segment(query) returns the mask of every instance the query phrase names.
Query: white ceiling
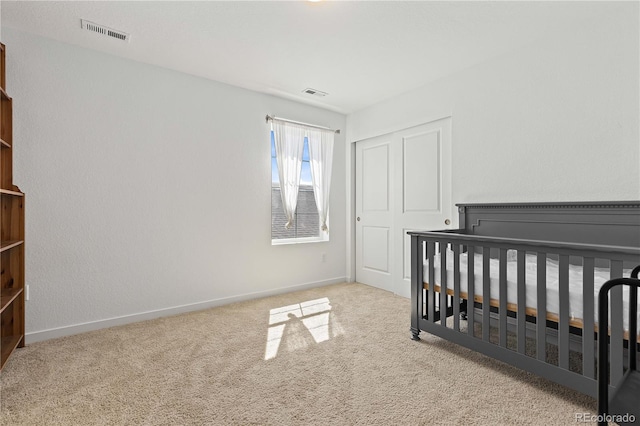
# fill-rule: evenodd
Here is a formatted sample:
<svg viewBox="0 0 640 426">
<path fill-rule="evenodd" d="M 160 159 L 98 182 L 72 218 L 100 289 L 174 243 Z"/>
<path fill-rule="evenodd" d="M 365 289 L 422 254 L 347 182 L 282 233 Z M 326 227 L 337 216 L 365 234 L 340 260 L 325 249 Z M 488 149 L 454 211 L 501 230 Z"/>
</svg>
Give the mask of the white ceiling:
<svg viewBox="0 0 640 426">
<path fill-rule="evenodd" d="M 349 113 L 499 55 L 560 31 L 579 31 L 587 21 L 595 22 L 608 14 L 621 13 L 620 4 L 608 1 L 532 2 L 445 2 L 427 1 L 353 2 L 331 1 L 318 2 L 230 1 L 171 2 L 159 1 L 102 1 L 80 2 L 47 1 L 41 2 L 3 0 L 1 4 L 2 25 L 72 44 L 218 81 L 315 105 L 343 113 Z M 81 18 L 132 34 L 129 43 L 112 39 L 81 29 Z M 321 99 L 301 92 L 308 87 L 328 92 L 329 96 Z"/>
</svg>

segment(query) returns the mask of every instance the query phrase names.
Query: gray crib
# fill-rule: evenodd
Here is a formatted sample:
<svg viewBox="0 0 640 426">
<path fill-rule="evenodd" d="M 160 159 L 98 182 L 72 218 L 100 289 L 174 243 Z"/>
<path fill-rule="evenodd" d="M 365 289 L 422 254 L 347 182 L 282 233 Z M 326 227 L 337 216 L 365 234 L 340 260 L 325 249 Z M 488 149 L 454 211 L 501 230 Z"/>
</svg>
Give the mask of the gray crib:
<svg viewBox="0 0 640 426">
<path fill-rule="evenodd" d="M 596 342 L 599 335 L 596 306 L 598 289 L 606 280 L 621 277 L 640 263 L 640 201 L 624 202 L 467 204 L 458 204 L 460 229 L 429 232 L 411 232 L 411 294 L 412 302 L 411 327 L 412 339 L 418 340 L 421 331 L 433 334 L 592 396 L 597 396 L 596 357 Z M 610 383 L 617 383 L 628 367 L 627 347 L 638 342 L 637 336 L 628 336 L 628 297 L 620 287 L 611 292 L 609 331 L 602 337 L 610 340 Z"/>
</svg>

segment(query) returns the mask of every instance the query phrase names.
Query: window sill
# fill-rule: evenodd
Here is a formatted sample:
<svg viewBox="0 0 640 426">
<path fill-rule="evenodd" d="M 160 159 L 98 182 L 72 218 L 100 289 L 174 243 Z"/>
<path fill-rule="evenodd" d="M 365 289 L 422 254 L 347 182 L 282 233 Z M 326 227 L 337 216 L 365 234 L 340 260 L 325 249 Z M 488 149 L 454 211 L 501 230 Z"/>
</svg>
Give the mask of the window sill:
<svg viewBox="0 0 640 426">
<path fill-rule="evenodd" d="M 302 238 L 280 239 L 272 240 L 271 242 L 272 246 L 282 245 L 301 244 L 329 242 L 329 237 L 328 236 L 324 237 L 316 237 Z"/>
</svg>

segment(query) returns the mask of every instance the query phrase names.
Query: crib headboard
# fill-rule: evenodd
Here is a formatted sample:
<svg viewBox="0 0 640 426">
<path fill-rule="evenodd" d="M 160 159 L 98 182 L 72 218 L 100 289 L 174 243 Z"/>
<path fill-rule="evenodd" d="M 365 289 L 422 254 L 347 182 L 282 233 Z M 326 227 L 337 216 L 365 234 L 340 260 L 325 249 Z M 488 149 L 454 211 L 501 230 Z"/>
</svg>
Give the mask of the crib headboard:
<svg viewBox="0 0 640 426">
<path fill-rule="evenodd" d="M 470 204 L 457 204 L 460 228 L 468 234 L 511 238 L 619 246 L 640 247 L 640 201 L 622 201 L 616 202 L 510 203 Z"/>
</svg>

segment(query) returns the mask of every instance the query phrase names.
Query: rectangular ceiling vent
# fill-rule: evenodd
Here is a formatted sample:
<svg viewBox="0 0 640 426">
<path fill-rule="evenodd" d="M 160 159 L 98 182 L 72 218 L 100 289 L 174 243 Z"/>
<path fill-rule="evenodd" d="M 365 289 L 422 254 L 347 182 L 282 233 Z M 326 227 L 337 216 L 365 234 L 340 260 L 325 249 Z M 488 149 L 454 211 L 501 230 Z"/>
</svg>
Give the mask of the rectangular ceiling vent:
<svg viewBox="0 0 640 426">
<path fill-rule="evenodd" d="M 102 35 L 114 38 L 120 40 L 125 41 L 129 41 L 131 36 L 127 33 L 119 30 L 117 30 L 82 19 L 81 22 L 82 28 Z"/>
<path fill-rule="evenodd" d="M 307 88 L 302 92 L 311 95 L 320 97 L 324 97 L 328 95 L 328 94 L 329 93 L 310 88 Z"/>
</svg>

